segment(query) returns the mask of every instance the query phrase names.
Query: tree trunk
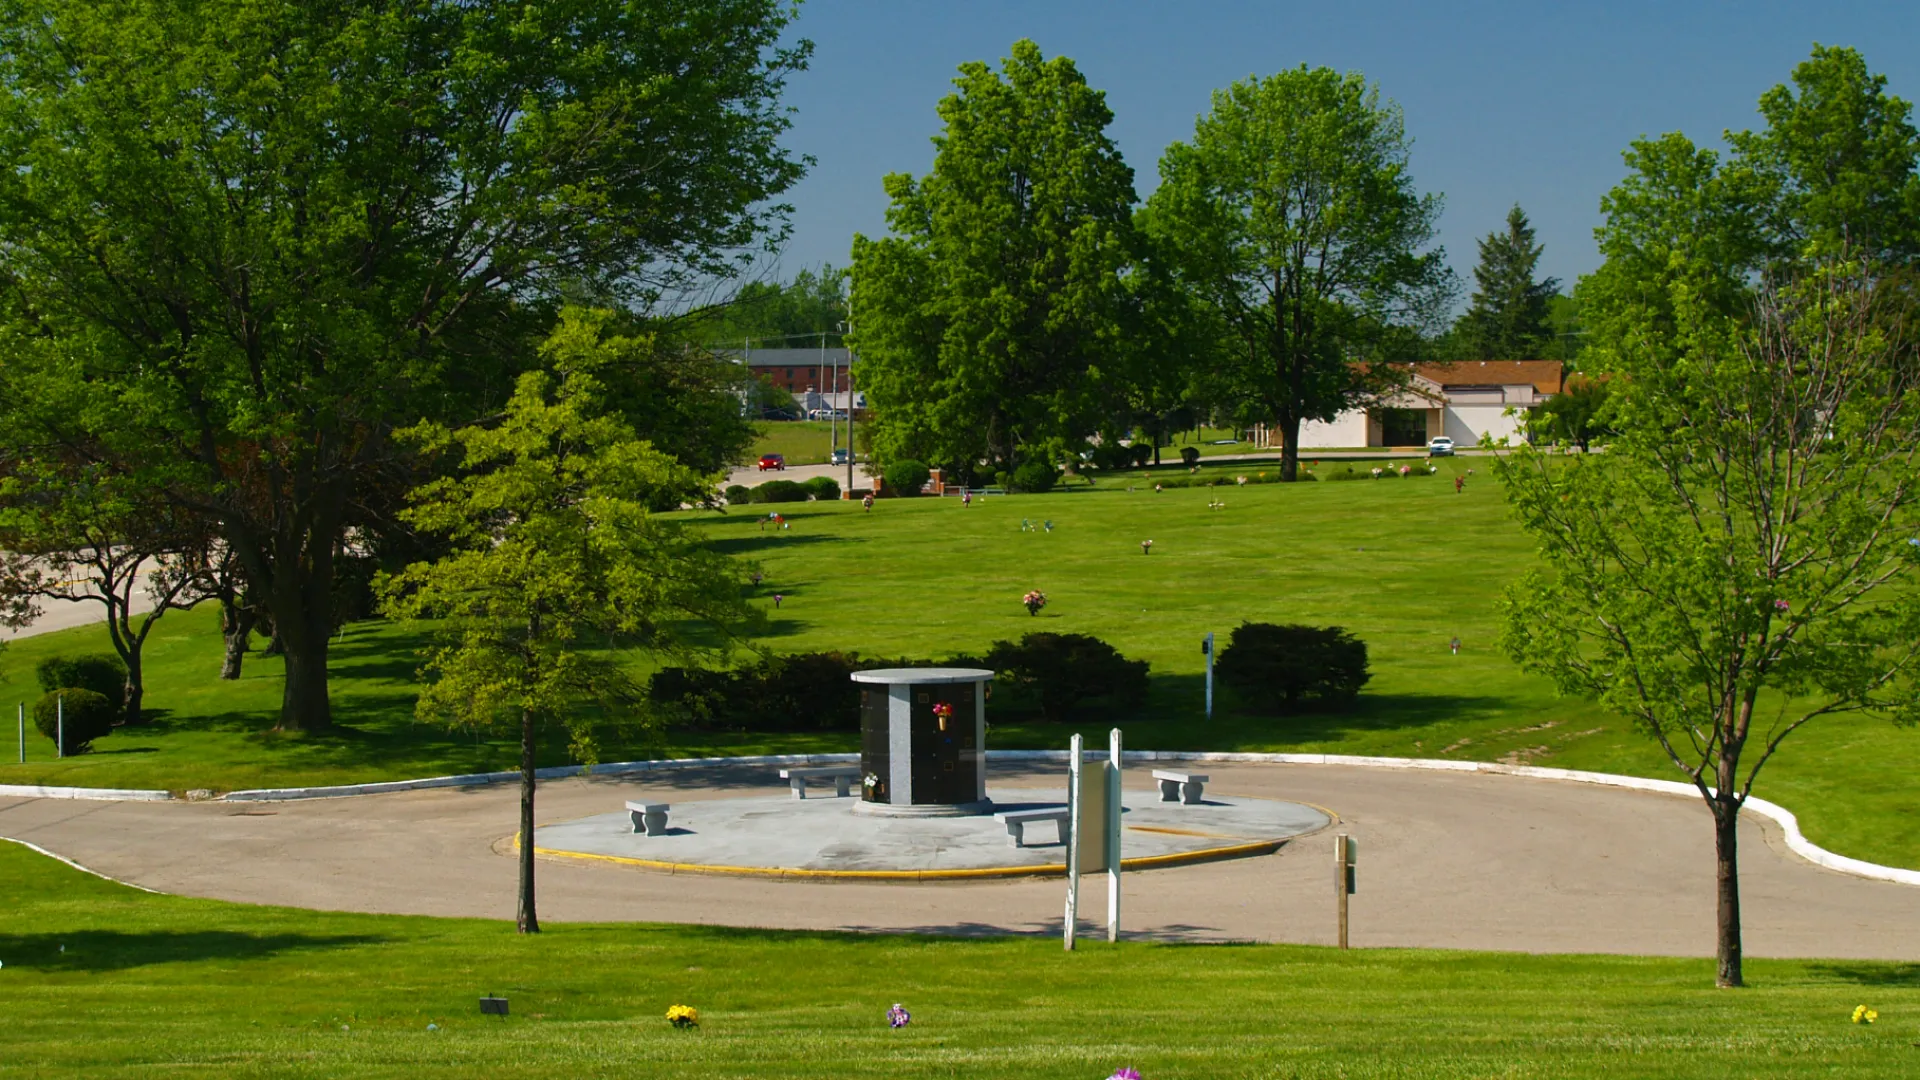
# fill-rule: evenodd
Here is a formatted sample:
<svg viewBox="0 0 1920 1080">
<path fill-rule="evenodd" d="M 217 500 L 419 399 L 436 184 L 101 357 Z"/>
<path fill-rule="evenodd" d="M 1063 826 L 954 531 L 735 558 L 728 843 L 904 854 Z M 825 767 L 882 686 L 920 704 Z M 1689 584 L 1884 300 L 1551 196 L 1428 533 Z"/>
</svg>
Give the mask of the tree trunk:
<svg viewBox="0 0 1920 1080">
<path fill-rule="evenodd" d="M 143 706 L 144 689 L 141 651 L 137 644 L 124 659 L 127 666 L 127 674 L 123 691 L 123 722 L 128 725 L 137 726 L 144 723 Z"/>
<path fill-rule="evenodd" d="M 1721 987 L 1743 987 L 1743 962 L 1737 852 L 1738 803 L 1727 796 L 1716 793 L 1714 805 L 1717 870 L 1717 961 L 1716 984 Z"/>
<path fill-rule="evenodd" d="M 1297 416 L 1286 416 L 1279 423 L 1283 442 L 1280 466 L 1281 482 L 1297 482 L 1298 474 L 1300 421 Z"/>
<path fill-rule="evenodd" d="M 535 772 L 535 740 L 533 714 L 523 708 L 521 738 L 521 797 L 519 839 L 519 881 L 517 927 L 519 934 L 539 933 L 535 897 L 534 814 L 536 781 Z"/>
<path fill-rule="evenodd" d="M 238 680 L 241 675 L 243 659 L 249 648 L 252 629 L 255 621 L 255 615 L 249 607 L 223 602 L 223 619 L 224 655 L 219 677 L 223 680 Z"/>
<path fill-rule="evenodd" d="M 279 730 L 317 732 L 332 725 L 328 689 L 328 659 L 332 627 L 332 559 L 329 551 L 300 566 L 294 560 L 276 559 L 274 627 L 285 656 L 286 671 Z"/>
</svg>

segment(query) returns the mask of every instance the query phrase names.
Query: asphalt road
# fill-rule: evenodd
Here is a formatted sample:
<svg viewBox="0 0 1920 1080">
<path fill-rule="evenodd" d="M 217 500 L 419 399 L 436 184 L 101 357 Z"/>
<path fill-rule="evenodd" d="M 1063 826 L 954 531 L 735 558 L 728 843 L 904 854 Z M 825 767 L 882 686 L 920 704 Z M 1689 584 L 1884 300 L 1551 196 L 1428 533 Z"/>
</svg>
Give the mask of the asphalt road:
<svg viewBox="0 0 1920 1080">
<path fill-rule="evenodd" d="M 1334 810 L 1341 824 L 1294 841 L 1277 855 L 1127 875 L 1123 923 L 1129 937 L 1190 941 L 1244 940 L 1331 943 L 1334 933 L 1330 835 L 1345 830 L 1359 841 L 1358 892 L 1351 901 L 1354 945 L 1707 956 L 1714 950 L 1713 866 L 1708 818 L 1697 800 L 1557 781 L 1327 766 L 1244 765 L 1213 768 L 1210 790 L 1299 801 Z M 165 892 L 321 909 L 511 918 L 516 898 L 510 839 L 517 813 L 517 792 L 506 786 L 274 804 L 118 803 L 24 799 L 0 800 L 0 834 L 32 842 L 114 876 Z M 922 884 L 812 883 L 674 875 L 553 858 L 540 865 L 541 914 L 559 921 L 639 920 L 786 928 L 958 933 L 1058 933 L 1063 890 L 1059 880 Z M 1770 824 L 1752 818 L 1741 832 L 1746 950 L 1754 956 L 1911 959 L 1920 954 L 1920 891 L 1820 869 L 1790 854 Z M 615 811 L 630 797 L 677 802 L 783 790 L 771 769 L 733 769 L 629 780 L 579 779 L 543 784 L 539 820 L 548 823 Z M 1059 772 L 995 767 L 994 784 L 1059 786 Z M 1082 911 L 1104 912 L 1104 886 L 1089 878 Z M 1132 769 L 1128 789 L 1150 787 L 1146 769 Z"/>
</svg>

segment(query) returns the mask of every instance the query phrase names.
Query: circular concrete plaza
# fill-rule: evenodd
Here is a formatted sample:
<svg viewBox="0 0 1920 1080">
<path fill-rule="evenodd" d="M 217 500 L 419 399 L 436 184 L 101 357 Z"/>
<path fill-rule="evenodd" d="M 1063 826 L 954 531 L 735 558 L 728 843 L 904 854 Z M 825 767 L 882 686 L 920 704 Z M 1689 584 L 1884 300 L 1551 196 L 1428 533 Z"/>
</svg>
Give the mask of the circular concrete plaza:
<svg viewBox="0 0 1920 1080">
<path fill-rule="evenodd" d="M 673 803 L 667 830 L 658 836 L 635 832 L 629 812 L 607 813 L 537 828 L 535 849 L 540 855 L 578 857 L 658 870 L 804 878 L 929 881 L 1064 874 L 1065 850 L 1056 821 L 1038 820 L 1024 826 L 1023 846 L 1015 846 L 1007 825 L 993 814 L 946 817 L 891 817 L 856 812 L 856 798 L 796 798 L 776 795 Z M 1273 854 L 1286 840 L 1322 829 L 1333 820 L 1319 809 L 1295 802 L 1239 796 L 1212 796 L 1197 804 L 1159 801 L 1151 792 L 1125 792 L 1123 798 L 1123 868 L 1145 870 L 1211 860 Z M 995 813 L 1066 809 L 1063 794 L 1058 788 L 997 788 L 989 790 Z"/>
</svg>

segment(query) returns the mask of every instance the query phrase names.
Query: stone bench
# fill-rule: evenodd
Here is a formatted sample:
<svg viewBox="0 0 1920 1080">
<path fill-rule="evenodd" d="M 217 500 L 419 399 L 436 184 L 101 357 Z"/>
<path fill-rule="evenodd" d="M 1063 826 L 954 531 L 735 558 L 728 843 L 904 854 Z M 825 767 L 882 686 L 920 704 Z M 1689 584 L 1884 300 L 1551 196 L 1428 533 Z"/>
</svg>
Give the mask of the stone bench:
<svg viewBox="0 0 1920 1080">
<path fill-rule="evenodd" d="M 1201 804 L 1204 785 L 1211 779 L 1208 775 L 1191 774 L 1155 769 L 1150 775 L 1159 782 L 1162 802 L 1180 801 L 1186 804 Z"/>
<path fill-rule="evenodd" d="M 1024 828 L 1032 822 L 1050 820 L 1057 823 L 1059 843 L 1064 846 L 1069 843 L 1071 835 L 1071 810 L 1065 807 L 1005 812 L 994 815 L 1006 825 L 1012 846 L 1017 848 L 1026 846 L 1024 842 Z"/>
<path fill-rule="evenodd" d="M 666 833 L 670 804 L 629 801 L 624 804 L 629 813 L 634 833 L 644 833 L 649 836 L 657 836 Z"/>
<path fill-rule="evenodd" d="M 781 769 L 779 774 L 781 778 L 789 781 L 794 797 L 805 800 L 807 787 L 810 782 L 834 781 L 837 797 L 844 798 L 850 796 L 853 783 L 861 778 L 862 773 L 859 765 Z"/>
</svg>

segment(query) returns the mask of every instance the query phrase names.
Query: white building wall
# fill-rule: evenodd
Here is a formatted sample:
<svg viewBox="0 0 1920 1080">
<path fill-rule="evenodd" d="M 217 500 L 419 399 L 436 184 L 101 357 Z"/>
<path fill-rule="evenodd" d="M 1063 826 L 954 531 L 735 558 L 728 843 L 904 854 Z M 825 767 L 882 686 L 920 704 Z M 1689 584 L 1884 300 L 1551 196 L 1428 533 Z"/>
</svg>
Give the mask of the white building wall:
<svg viewBox="0 0 1920 1080">
<path fill-rule="evenodd" d="M 1525 441 L 1520 433 L 1526 410 L 1515 409 L 1510 416 L 1506 405 L 1449 405 L 1445 411 L 1444 433 L 1455 441 L 1456 445 L 1463 448 L 1477 445 L 1483 435 L 1490 435 L 1497 441 L 1505 439 L 1515 444 Z"/>
<path fill-rule="evenodd" d="M 1303 449 L 1327 449 L 1364 447 L 1368 445 L 1368 416 L 1364 409 L 1352 409 L 1340 414 L 1331 422 L 1306 421 L 1301 424 L 1300 445 Z"/>
</svg>

